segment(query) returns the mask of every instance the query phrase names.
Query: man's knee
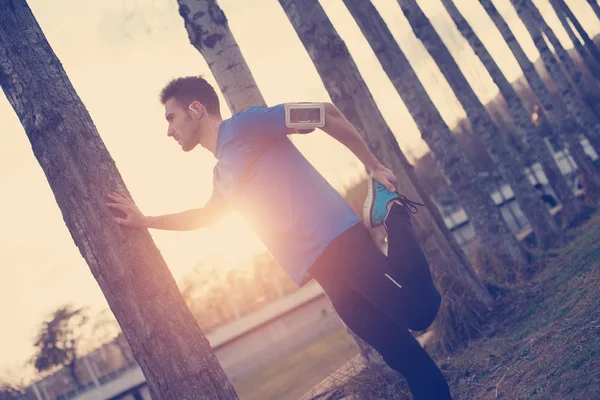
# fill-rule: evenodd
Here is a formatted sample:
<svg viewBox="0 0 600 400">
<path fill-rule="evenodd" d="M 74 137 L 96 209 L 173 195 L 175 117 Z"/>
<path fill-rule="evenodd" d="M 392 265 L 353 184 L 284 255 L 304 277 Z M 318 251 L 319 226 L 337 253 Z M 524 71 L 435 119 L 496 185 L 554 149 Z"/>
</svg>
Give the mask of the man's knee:
<svg viewBox="0 0 600 400">
<path fill-rule="evenodd" d="M 425 292 L 418 306 L 418 311 L 415 315 L 409 329 L 419 331 L 427 329 L 434 321 L 439 311 L 441 303 L 441 295 L 433 285 Z"/>
</svg>

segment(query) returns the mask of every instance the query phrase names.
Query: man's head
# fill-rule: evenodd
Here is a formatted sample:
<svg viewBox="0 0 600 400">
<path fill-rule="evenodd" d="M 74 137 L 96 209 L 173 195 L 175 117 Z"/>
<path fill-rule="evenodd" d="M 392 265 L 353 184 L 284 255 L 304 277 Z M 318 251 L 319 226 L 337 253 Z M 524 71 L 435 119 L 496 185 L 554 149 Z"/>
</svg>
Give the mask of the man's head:
<svg viewBox="0 0 600 400">
<path fill-rule="evenodd" d="M 210 125 L 221 121 L 219 100 L 214 89 L 204 78 L 192 76 L 174 79 L 165 86 L 160 94 L 160 101 L 165 107 L 165 116 L 168 122 L 168 135 L 178 141 L 184 151 L 190 151 L 200 143 L 205 147 L 210 148 L 212 143 L 216 140 L 216 127 Z"/>
</svg>

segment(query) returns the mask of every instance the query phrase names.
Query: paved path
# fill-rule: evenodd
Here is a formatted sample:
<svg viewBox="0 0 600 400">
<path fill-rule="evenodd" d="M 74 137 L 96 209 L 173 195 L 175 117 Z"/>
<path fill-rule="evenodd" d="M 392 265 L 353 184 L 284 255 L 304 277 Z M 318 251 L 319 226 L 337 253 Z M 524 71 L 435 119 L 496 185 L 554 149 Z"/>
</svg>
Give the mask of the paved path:
<svg viewBox="0 0 600 400">
<path fill-rule="evenodd" d="M 303 396 L 298 400 L 310 400 L 319 394 L 329 391 L 333 388 L 346 382 L 356 375 L 365 368 L 366 364 L 363 358 L 359 353 L 357 355 L 329 376 Z M 323 400 L 327 399 L 327 395 L 318 399 Z"/>
</svg>

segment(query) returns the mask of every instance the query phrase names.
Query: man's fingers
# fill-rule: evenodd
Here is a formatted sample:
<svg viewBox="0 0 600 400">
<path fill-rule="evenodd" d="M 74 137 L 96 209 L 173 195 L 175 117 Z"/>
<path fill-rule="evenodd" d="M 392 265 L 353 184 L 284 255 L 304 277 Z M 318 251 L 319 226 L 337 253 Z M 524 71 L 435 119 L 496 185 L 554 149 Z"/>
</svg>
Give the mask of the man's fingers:
<svg viewBox="0 0 600 400">
<path fill-rule="evenodd" d="M 393 184 L 386 178 L 388 177 L 383 177 L 380 179 L 375 179 L 378 180 L 388 191 L 392 192 L 395 192 L 395 188 Z"/>
<path fill-rule="evenodd" d="M 114 217 L 113 220 L 119 224 L 125 226 L 129 226 L 129 227 L 133 226 L 132 223 L 131 219 L 129 217 L 125 218 Z"/>
<path fill-rule="evenodd" d="M 115 201 L 123 203 L 130 203 L 131 201 L 126 197 L 118 193 L 114 192 L 110 194 L 109 193 L 108 197 Z"/>
<path fill-rule="evenodd" d="M 379 179 L 376 178 L 388 191 L 392 192 L 396 192 L 396 188 L 394 184 L 391 181 L 388 176 L 383 176 Z"/>
<path fill-rule="evenodd" d="M 106 203 L 107 206 L 113 208 L 126 212 L 128 209 L 129 211 L 129 207 L 123 204 L 119 203 Z"/>
<path fill-rule="evenodd" d="M 396 188 L 391 176 L 386 176 L 383 183 L 386 188 L 391 192 L 395 192 L 396 190 Z"/>
<path fill-rule="evenodd" d="M 397 179 L 394 173 L 390 170 L 388 170 L 386 176 L 387 183 L 386 185 L 387 189 L 391 191 L 391 192 L 395 192 L 397 184 L 398 184 Z"/>
<path fill-rule="evenodd" d="M 123 202 L 123 200 L 119 195 L 115 193 L 112 193 L 107 196 L 107 197 L 114 202 L 119 202 L 119 203 Z"/>
</svg>

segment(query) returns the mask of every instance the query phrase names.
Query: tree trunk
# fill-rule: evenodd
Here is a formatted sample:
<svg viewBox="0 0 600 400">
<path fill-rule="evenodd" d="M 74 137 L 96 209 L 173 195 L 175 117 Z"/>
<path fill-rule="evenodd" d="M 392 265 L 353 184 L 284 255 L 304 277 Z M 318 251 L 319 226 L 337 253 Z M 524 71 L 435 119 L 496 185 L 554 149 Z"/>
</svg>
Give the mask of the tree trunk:
<svg viewBox="0 0 600 400">
<path fill-rule="evenodd" d="M 562 98 L 558 98 L 559 107 L 555 108 L 552 96 L 541 77 L 536 70 L 534 65 L 529 59 L 506 22 L 495 7 L 491 0 L 479 0 L 481 4 L 500 32 L 516 59 L 526 79 L 540 101 L 543 108 L 553 130 L 558 135 L 554 136 L 565 150 L 565 144 L 568 144 L 569 149 L 583 175 L 589 195 L 594 199 L 600 191 L 600 184 L 596 170 L 591 160 L 586 154 L 578 138 L 579 133 L 585 132 L 585 128 L 580 124 L 580 120 L 575 118 L 573 110 L 566 105 Z M 568 110 L 563 115 L 562 110 Z"/>
<path fill-rule="evenodd" d="M 75 357 L 72 362 L 67 365 L 66 366 L 69 371 L 70 374 L 72 379 L 75 384 L 77 389 L 82 386 L 82 384 L 76 372 L 77 360 Z"/>
<path fill-rule="evenodd" d="M 563 205 L 563 215 L 566 220 L 570 220 L 580 210 L 580 206 L 562 174 L 556 162 L 552 153 L 544 141 L 540 131 L 534 126 L 522 101 L 485 46 L 480 40 L 469 24 L 459 11 L 452 0 L 441 0 L 444 6 L 458 29 L 470 45 L 498 87 L 507 104 L 517 128 L 523 133 L 527 143 L 534 149 L 534 157 L 541 165 L 549 181 L 552 188 Z"/>
<path fill-rule="evenodd" d="M 592 144 L 594 148 L 600 150 L 600 122 L 589 107 L 585 103 L 570 84 L 568 79 L 546 42 L 542 34 L 542 30 L 528 9 L 525 0 L 510 0 L 521 20 L 532 38 L 534 43 L 540 54 L 546 68 L 559 89 L 560 93 L 564 100 L 566 105 L 578 121 L 580 125 L 584 127 L 586 135 Z"/>
<path fill-rule="evenodd" d="M 583 27 L 572 11 L 564 1 L 565 0 L 552 0 L 557 2 L 562 10 L 578 32 L 584 42 L 584 44 L 587 49 L 592 55 L 598 66 L 600 66 L 600 51 Z"/>
<path fill-rule="evenodd" d="M 554 52 L 560 61 L 564 69 L 570 78 L 577 92 L 578 97 L 582 103 L 587 105 L 586 112 L 589 107 L 590 112 L 596 112 L 589 117 L 598 120 L 600 113 L 600 104 L 596 104 L 593 97 L 599 94 L 597 81 L 593 80 L 585 83 L 581 69 L 574 63 L 571 57 L 564 48 L 535 5 L 531 2 L 521 3 L 526 5 L 528 11 L 539 30 L 543 34 L 554 49 Z"/>
<path fill-rule="evenodd" d="M 494 123 L 489 114 L 471 87 L 449 51 L 415 0 L 397 0 L 415 34 L 421 41 L 438 66 L 451 87 L 466 113 L 474 129 L 481 137 L 492 159 L 499 169 L 506 182 L 511 186 L 518 204 L 527 218 L 536 236 L 536 241 L 541 248 L 547 248 L 557 246 L 563 243 L 564 237 L 562 232 L 525 174 L 526 165 L 521 156 L 507 147 L 502 135 Z"/>
<path fill-rule="evenodd" d="M 139 390 L 136 389 L 132 394 L 132 395 L 134 398 L 134 400 L 145 400 L 144 398 L 139 391 Z"/>
<path fill-rule="evenodd" d="M 106 204 L 106 195 L 113 191 L 129 194 L 87 111 L 72 86 L 65 72 L 24 0 L 0 0 L 0 84 L 23 126 L 36 156 L 47 178 L 72 237 L 104 294 L 146 378 L 152 398 L 156 400 L 202 399 L 206 400 L 237 399 L 237 395 L 226 377 L 203 334 L 185 303 L 171 274 L 147 230 L 126 228 L 115 223 Z"/>
<path fill-rule="evenodd" d="M 569 23 L 569 21 L 563 6 L 568 9 L 565 3 L 560 0 L 549 0 L 551 5 L 561 24 L 567 33 L 576 50 L 588 69 L 597 80 L 600 79 L 600 66 L 598 63 L 586 49 L 587 45 L 582 44 Z"/>
<path fill-rule="evenodd" d="M 600 19 L 600 4 L 599 6 L 598 0 L 587 0 L 588 4 L 589 3 L 592 8 L 598 19 Z"/>
<path fill-rule="evenodd" d="M 311 58 L 333 102 L 344 114 L 365 140 L 369 147 L 384 165 L 390 166 L 398 178 L 398 190 L 411 199 L 424 202 L 427 206 L 412 218 L 412 223 L 419 241 L 430 264 L 434 278 L 444 300 L 436 322 L 440 342 L 445 348 L 450 348 L 467 339 L 479 321 L 480 313 L 490 308 L 492 299 L 470 264 L 446 228 L 438 211 L 419 185 L 412 167 L 398 146 L 396 139 L 383 119 L 346 46 L 337 33 L 317 0 L 279 0 L 280 3 Z"/>
<path fill-rule="evenodd" d="M 460 148 L 454 136 L 431 100 L 413 68 L 392 35 L 385 22 L 370 1 L 354 0 L 346 0 L 345 4 L 370 44 L 378 59 L 420 130 L 422 137 L 432 151 L 441 170 L 450 182 L 452 187 L 460 195 L 460 200 L 479 239 L 489 251 L 495 255 L 500 262 L 501 270 L 490 270 L 482 271 L 487 279 L 498 282 L 503 280 L 512 281 L 516 278 L 515 272 L 528 264 L 527 254 L 508 227 L 499 209 L 495 204 L 485 188 L 481 184 L 476 172 Z"/>
<path fill-rule="evenodd" d="M 178 0 L 180 7 L 180 15 L 183 17 L 191 44 L 203 55 L 220 87 L 221 91 L 227 102 L 231 111 L 236 112 L 255 105 L 266 105 L 264 100 L 233 36 L 229 29 L 225 15 L 214 0 L 191 1 L 187 0 Z M 347 329 L 349 334 L 355 339 L 355 343 L 361 354 L 373 354 L 369 357 L 365 356 L 365 360 L 379 366 L 381 360 L 377 358 L 378 353 L 364 342 L 358 341 L 353 332 Z M 206 46 L 206 38 L 212 38 Z M 233 307 L 231 300 L 227 297 L 229 303 Z M 227 63 L 222 60 L 233 60 Z M 235 69 L 229 66 L 235 64 Z M 250 84 L 241 84 L 244 82 L 250 82 Z"/>
<path fill-rule="evenodd" d="M 206 60 L 211 71 L 216 80 L 223 95 L 232 113 L 238 112 L 252 106 L 262 106 L 266 105 L 249 68 L 245 61 L 232 33 L 229 28 L 227 19 L 215 0 L 177 0 L 179 5 L 179 13 L 183 17 L 190 42 L 202 55 Z"/>
</svg>

